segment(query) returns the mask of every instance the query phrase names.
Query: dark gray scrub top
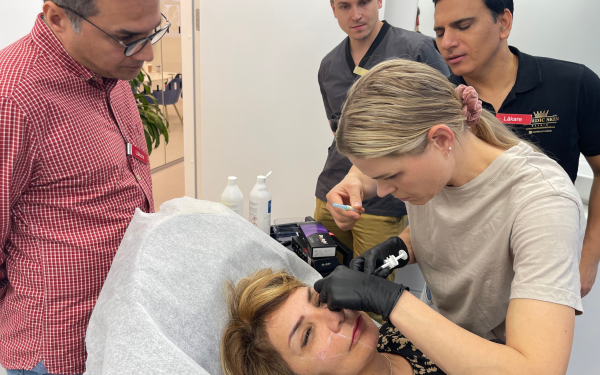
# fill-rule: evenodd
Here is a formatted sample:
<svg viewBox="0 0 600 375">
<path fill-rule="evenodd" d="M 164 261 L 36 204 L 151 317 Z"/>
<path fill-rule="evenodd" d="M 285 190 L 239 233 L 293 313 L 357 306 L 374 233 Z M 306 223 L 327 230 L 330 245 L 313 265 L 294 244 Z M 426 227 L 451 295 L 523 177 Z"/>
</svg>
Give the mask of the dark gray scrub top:
<svg viewBox="0 0 600 375">
<path fill-rule="evenodd" d="M 433 39 L 418 33 L 394 27 L 383 21 L 384 25 L 371 47 L 361 62 L 359 66 L 365 69 L 369 70 L 382 61 L 399 58 L 425 63 L 439 71 L 447 77 L 450 76 L 450 70 L 435 47 Z M 346 38 L 343 42 L 331 51 L 322 61 L 318 75 L 318 80 L 325 107 L 327 117 L 331 122 L 333 131 L 337 130 L 337 122 L 350 87 L 360 76 L 353 73 L 355 66 L 350 51 L 349 38 Z M 316 191 L 316 197 L 325 201 L 327 193 L 344 178 L 352 166 L 349 159 L 339 154 L 334 139 L 328 151 L 328 156 L 323 170 L 318 179 Z M 404 203 L 390 195 L 383 198 L 375 197 L 362 202 L 367 214 L 382 216 L 398 217 L 406 215 L 406 209 Z"/>
</svg>

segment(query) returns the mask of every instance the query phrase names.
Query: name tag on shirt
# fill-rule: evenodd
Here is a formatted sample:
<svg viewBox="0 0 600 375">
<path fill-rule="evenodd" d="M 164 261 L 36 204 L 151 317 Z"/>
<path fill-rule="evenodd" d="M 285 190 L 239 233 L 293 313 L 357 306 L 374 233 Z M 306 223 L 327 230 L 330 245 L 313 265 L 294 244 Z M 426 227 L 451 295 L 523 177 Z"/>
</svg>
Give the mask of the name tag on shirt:
<svg viewBox="0 0 600 375">
<path fill-rule="evenodd" d="M 362 76 L 369 72 L 369 70 L 362 68 L 358 66 L 356 66 L 353 72 L 355 74 Z"/>
<path fill-rule="evenodd" d="M 149 156 L 144 152 L 131 143 L 127 143 L 127 155 L 130 155 L 137 159 L 145 164 L 149 164 Z"/>
<path fill-rule="evenodd" d="M 496 116 L 498 120 L 505 124 L 531 125 L 532 121 L 532 115 L 514 114 L 502 114 L 498 113 Z"/>
</svg>

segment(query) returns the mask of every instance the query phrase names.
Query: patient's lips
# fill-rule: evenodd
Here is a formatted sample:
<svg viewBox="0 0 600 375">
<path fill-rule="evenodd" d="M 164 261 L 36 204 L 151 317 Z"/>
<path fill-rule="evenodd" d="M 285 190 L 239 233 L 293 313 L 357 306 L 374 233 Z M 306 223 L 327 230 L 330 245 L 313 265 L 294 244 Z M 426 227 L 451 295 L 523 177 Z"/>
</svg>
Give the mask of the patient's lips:
<svg viewBox="0 0 600 375">
<path fill-rule="evenodd" d="M 352 348 L 358 340 L 359 340 L 363 325 L 363 321 L 362 317 L 359 316 L 356 321 L 355 325 L 353 329 L 351 341 L 350 348 Z"/>
</svg>

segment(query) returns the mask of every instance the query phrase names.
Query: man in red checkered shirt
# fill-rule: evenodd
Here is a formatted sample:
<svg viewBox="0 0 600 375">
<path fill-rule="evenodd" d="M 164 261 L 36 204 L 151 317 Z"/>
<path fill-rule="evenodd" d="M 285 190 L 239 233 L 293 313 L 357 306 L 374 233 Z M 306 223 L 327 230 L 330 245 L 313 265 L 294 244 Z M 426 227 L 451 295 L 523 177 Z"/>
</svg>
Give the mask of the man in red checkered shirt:
<svg viewBox="0 0 600 375">
<path fill-rule="evenodd" d="M 143 126 L 128 81 L 138 74 L 144 61 L 153 60 L 152 45 L 162 37 L 170 25 L 159 10 L 159 0 L 46 0 L 31 33 L 0 52 L 0 363 L 11 374 L 82 374 L 85 370 L 85 334 L 88 321 L 121 240 L 136 210 L 153 212 L 152 185 Z"/>
</svg>

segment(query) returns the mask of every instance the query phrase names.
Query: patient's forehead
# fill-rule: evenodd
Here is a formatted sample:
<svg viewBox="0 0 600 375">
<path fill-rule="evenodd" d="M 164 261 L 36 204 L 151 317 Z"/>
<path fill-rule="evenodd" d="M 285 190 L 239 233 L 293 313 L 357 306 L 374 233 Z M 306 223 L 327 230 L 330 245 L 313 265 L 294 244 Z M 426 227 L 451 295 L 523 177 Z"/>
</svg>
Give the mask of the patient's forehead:
<svg viewBox="0 0 600 375">
<path fill-rule="evenodd" d="M 278 310 L 268 316 L 265 322 L 268 335 L 271 342 L 277 347 L 288 347 L 289 337 L 295 325 L 302 316 L 307 316 L 309 313 L 310 304 L 308 300 L 308 287 L 301 287 L 294 291 Z M 311 288 L 311 292 L 314 293 L 314 289 Z"/>
<path fill-rule="evenodd" d="M 292 319 L 296 319 L 296 320 L 306 312 L 306 308 L 310 306 L 308 298 L 309 291 L 309 287 L 300 287 L 294 291 L 282 305 L 273 313 L 267 318 L 267 323 L 271 322 L 273 324 L 292 321 Z M 315 297 L 314 293 L 317 293 L 310 287 L 313 299 Z"/>
</svg>

